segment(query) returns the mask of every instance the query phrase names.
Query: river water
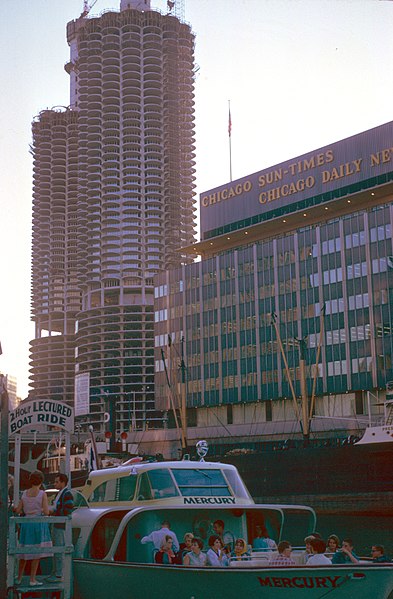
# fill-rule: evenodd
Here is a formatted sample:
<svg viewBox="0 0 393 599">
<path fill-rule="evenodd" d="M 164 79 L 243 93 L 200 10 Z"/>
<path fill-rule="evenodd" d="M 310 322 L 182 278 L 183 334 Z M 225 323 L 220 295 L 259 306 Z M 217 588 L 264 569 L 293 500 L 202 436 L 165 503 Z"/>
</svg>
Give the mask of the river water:
<svg viewBox="0 0 393 599">
<path fill-rule="evenodd" d="M 371 556 L 371 546 L 374 544 L 384 545 L 386 554 L 393 559 L 393 505 L 392 508 L 392 517 L 381 516 L 345 515 L 338 514 L 332 515 L 317 515 L 317 530 L 325 540 L 331 534 L 336 534 L 341 540 L 346 537 L 353 538 L 355 553 L 360 556 Z"/>
</svg>

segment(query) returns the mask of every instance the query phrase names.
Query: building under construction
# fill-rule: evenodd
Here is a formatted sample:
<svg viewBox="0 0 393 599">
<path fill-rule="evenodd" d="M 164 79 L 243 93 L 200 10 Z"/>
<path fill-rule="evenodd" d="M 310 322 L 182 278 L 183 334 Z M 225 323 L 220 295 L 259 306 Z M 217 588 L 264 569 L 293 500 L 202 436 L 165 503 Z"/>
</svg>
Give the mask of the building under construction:
<svg viewBox="0 0 393 599">
<path fill-rule="evenodd" d="M 154 406 L 154 275 L 164 269 L 175 267 L 190 259 L 176 250 L 194 241 L 194 36 L 189 26 L 170 12 L 165 15 L 151 9 L 150 1 L 122 0 L 119 12 L 109 11 L 97 17 L 90 16 L 88 2 L 81 16 L 67 25 L 70 58 L 65 67 L 70 76 L 70 108 L 42 112 L 33 123 L 34 186 L 32 268 L 32 316 L 36 324 L 36 337 L 31 343 L 31 378 L 34 397 L 48 397 L 73 402 L 76 382 L 76 412 L 97 431 L 104 431 L 104 413 L 110 413 L 112 432 L 146 427 L 146 423 L 160 417 Z"/>
</svg>

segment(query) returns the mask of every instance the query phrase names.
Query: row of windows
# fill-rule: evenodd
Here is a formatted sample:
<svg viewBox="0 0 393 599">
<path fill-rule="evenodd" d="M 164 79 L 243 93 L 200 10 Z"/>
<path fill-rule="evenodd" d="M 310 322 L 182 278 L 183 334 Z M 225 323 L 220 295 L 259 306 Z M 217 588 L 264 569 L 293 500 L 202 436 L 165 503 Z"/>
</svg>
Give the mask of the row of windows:
<svg viewBox="0 0 393 599">
<path fill-rule="evenodd" d="M 169 338 L 167 333 L 159 335 L 155 335 L 155 347 L 167 347 L 169 344 Z M 170 332 L 170 337 L 171 343 L 177 343 L 181 341 L 183 337 L 183 332 L 181 331 L 175 331 L 171 333 Z"/>
<path fill-rule="evenodd" d="M 234 374 L 222 377 L 222 389 L 239 388 L 239 380 L 242 387 L 257 386 L 257 372 L 248 372 L 239 376 Z M 329 377 L 334 376 L 344 376 L 348 375 L 348 365 L 346 360 L 336 360 L 327 362 L 327 374 Z M 371 371 L 372 357 L 367 356 L 360 358 L 352 358 L 351 363 L 352 374 L 354 374 Z M 263 385 L 278 382 L 278 372 L 275 368 L 274 370 L 263 370 L 261 373 L 261 381 Z M 205 391 L 218 390 L 221 388 L 221 379 L 218 377 L 205 377 Z M 192 393 L 202 392 L 202 381 L 199 379 L 188 382 L 188 391 Z M 289 368 L 289 374 L 292 380 L 300 381 L 300 368 Z M 322 377 L 322 365 L 318 364 L 317 377 Z M 314 375 L 315 368 L 313 366 L 311 375 Z M 288 381 L 285 376 L 285 383 Z"/>
<path fill-rule="evenodd" d="M 159 322 L 166 321 L 168 318 L 168 313 L 166 308 L 164 308 L 164 309 L 156 311 L 155 310 L 154 317 L 155 322 Z"/>
<path fill-rule="evenodd" d="M 373 242 L 380 241 L 392 238 L 392 232 L 390 223 L 387 224 L 370 228 L 370 241 Z M 345 235 L 345 248 L 350 249 L 364 245 L 366 242 L 366 235 L 364 230 Z M 322 255 L 334 253 L 341 250 L 341 239 L 337 237 L 322 242 Z M 312 247 L 312 254 L 315 258 L 318 254 L 318 245 L 314 244 Z"/>
</svg>

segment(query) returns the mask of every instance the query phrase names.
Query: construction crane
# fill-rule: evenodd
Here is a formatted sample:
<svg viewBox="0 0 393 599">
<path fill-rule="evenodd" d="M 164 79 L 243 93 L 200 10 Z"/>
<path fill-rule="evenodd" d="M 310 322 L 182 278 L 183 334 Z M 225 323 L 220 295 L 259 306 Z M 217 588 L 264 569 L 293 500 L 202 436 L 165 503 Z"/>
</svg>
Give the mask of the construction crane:
<svg viewBox="0 0 393 599">
<path fill-rule="evenodd" d="M 167 4 L 168 14 L 175 16 L 182 22 L 184 22 L 185 18 L 185 1 L 183 0 L 167 0 Z"/>
<path fill-rule="evenodd" d="M 82 18 L 87 16 L 94 5 L 96 4 L 97 0 L 90 1 L 88 0 L 84 0 L 83 5 L 83 11 L 80 16 L 82 17 Z"/>
</svg>

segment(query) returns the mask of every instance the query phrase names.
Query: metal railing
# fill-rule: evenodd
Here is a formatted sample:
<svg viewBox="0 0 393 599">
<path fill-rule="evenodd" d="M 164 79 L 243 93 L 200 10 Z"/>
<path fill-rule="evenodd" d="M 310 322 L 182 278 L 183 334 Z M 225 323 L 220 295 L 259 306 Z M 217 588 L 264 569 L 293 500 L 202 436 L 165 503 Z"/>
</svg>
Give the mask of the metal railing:
<svg viewBox="0 0 393 599">
<path fill-rule="evenodd" d="M 66 516 L 32 516 L 28 517 L 16 516 L 9 519 L 9 533 L 7 585 L 8 589 L 14 589 L 20 593 L 33 590 L 28 583 L 23 580 L 19 584 L 15 582 L 17 577 L 18 569 L 18 555 L 48 554 L 52 556 L 59 553 L 64 555 L 63 570 L 62 578 L 61 582 L 51 583 L 42 579 L 43 584 L 34 588 L 34 592 L 40 592 L 44 597 L 48 595 L 50 591 L 61 591 L 62 595 L 62 599 L 71 599 L 72 579 L 72 556 L 73 552 L 71 518 Z M 64 537 L 64 545 L 47 547 L 20 546 L 18 542 L 17 526 L 21 524 L 35 523 L 42 523 L 53 524 L 65 524 Z"/>
</svg>

